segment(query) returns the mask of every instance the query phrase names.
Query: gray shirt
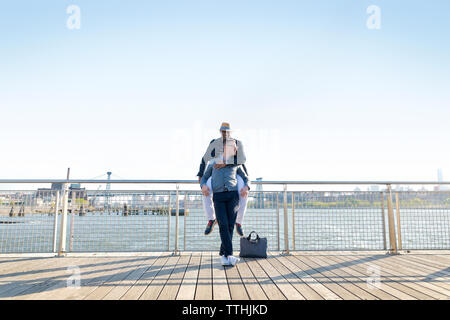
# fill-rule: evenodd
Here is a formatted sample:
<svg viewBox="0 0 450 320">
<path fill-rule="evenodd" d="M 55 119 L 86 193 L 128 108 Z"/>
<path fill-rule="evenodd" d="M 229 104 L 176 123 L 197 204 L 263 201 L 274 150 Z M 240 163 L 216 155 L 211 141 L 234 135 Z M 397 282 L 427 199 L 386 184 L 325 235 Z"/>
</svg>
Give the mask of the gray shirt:
<svg viewBox="0 0 450 320">
<path fill-rule="evenodd" d="M 200 185 L 201 187 L 206 184 L 207 180 L 212 176 L 212 182 L 211 180 L 212 188 L 212 192 L 214 193 L 230 191 L 237 191 L 237 173 L 241 176 L 243 180 L 245 185 L 248 186 L 248 177 L 242 169 L 240 165 L 228 165 L 222 168 L 218 169 L 213 168 L 213 164 L 209 164 L 204 174 L 201 179 Z"/>
</svg>

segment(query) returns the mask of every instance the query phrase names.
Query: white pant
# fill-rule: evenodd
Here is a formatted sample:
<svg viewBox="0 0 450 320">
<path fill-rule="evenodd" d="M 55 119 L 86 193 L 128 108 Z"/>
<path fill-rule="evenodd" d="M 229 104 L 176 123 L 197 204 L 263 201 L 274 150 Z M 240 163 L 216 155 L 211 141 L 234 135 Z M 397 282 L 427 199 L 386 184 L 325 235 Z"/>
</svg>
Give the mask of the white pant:
<svg viewBox="0 0 450 320">
<path fill-rule="evenodd" d="M 239 197 L 239 209 L 237 214 L 236 223 L 241 224 L 246 210 L 247 205 L 248 197 L 241 197 L 240 190 L 244 187 L 244 183 L 242 178 L 237 174 L 237 186 Z M 206 185 L 207 185 L 210 191 L 210 196 L 203 196 L 203 203 L 206 216 L 208 220 L 212 220 L 216 219 L 215 214 L 212 197 L 213 197 L 211 181 L 211 176 L 207 181 Z"/>
</svg>

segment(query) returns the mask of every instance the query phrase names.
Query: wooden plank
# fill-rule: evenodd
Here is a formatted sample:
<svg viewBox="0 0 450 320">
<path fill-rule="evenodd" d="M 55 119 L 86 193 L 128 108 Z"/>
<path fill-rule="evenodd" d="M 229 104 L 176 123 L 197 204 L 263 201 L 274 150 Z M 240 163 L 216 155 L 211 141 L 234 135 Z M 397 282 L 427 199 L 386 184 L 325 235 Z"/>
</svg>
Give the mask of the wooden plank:
<svg viewBox="0 0 450 320">
<path fill-rule="evenodd" d="M 122 271 L 127 266 L 132 263 L 137 263 L 145 260 L 145 257 L 104 257 L 99 261 L 97 262 L 91 257 L 86 259 L 90 262 L 82 267 L 87 270 L 83 272 L 82 281 L 82 285 L 80 289 L 68 291 L 61 295 L 61 299 L 70 300 L 78 300 L 83 299 L 93 292 L 93 291 L 109 282 L 119 270 Z"/>
<path fill-rule="evenodd" d="M 16 258 L 12 258 L 8 259 L 4 258 L 0 260 L 0 274 L 2 275 L 6 274 L 10 272 L 17 272 L 30 270 L 30 268 L 36 268 L 40 263 L 44 263 L 52 259 L 58 258 L 56 257 L 37 257 L 35 258 L 21 258 L 23 259 Z"/>
<path fill-rule="evenodd" d="M 212 283 L 212 253 L 202 253 L 197 285 L 195 296 L 195 300 L 212 300 L 212 292 L 213 288 Z"/>
<path fill-rule="evenodd" d="M 11 299 L 16 297 L 20 297 L 25 293 L 39 292 L 52 278 L 63 273 L 66 275 L 66 267 L 72 263 L 74 259 L 68 260 L 65 258 L 50 258 L 46 261 L 41 261 L 36 264 L 31 264 L 29 268 L 6 275 L 2 280 L 7 283 L 1 286 L 0 291 L 0 299 Z"/>
<path fill-rule="evenodd" d="M 359 300 L 359 298 L 354 294 L 338 284 L 330 277 L 325 275 L 326 270 L 318 270 L 312 267 L 305 262 L 306 255 L 302 256 L 291 257 L 292 261 L 296 260 L 294 263 L 303 270 L 302 271 L 316 279 L 319 282 L 336 294 L 336 295 L 345 300 Z"/>
<path fill-rule="evenodd" d="M 431 261 L 438 264 L 443 267 L 447 267 L 450 266 L 450 256 L 441 255 L 435 254 L 416 254 L 410 253 L 408 254 L 403 255 L 406 256 L 410 256 L 423 259 L 426 261 Z"/>
<path fill-rule="evenodd" d="M 444 283 L 439 278 L 431 278 L 428 270 L 424 270 L 420 265 L 416 266 L 412 265 L 410 262 L 406 262 L 395 260 L 396 261 L 391 260 L 391 261 L 387 260 L 382 262 L 393 270 L 404 270 L 404 273 L 415 277 L 419 277 L 420 281 L 420 285 L 424 286 L 442 293 L 446 294 L 450 292 L 450 288 L 446 288 Z"/>
<path fill-rule="evenodd" d="M 351 277 L 355 277 L 354 284 L 367 291 L 373 295 L 380 299 L 387 300 L 397 300 L 398 298 L 374 286 L 370 285 L 367 281 L 368 277 L 351 269 L 348 264 L 344 265 L 342 261 L 334 259 L 335 256 L 328 256 L 327 259 L 330 263 L 336 264 L 340 268 L 333 270 L 337 273 L 340 273 L 349 275 L 350 279 L 354 279 Z M 349 264 L 354 264 L 361 263 L 363 259 L 367 259 L 367 256 L 360 255 L 356 257 L 353 255 L 348 255 L 342 254 L 337 256 L 341 256 L 349 258 Z"/>
<path fill-rule="evenodd" d="M 325 286 L 308 273 L 303 270 L 302 268 L 297 265 L 297 261 L 294 257 L 296 256 L 281 256 L 277 258 L 277 259 L 302 281 L 312 288 L 316 292 L 324 299 L 329 300 L 342 300 L 342 298 L 337 295 L 331 290 Z"/>
<path fill-rule="evenodd" d="M 186 270 L 188 266 L 191 256 L 190 254 L 183 254 L 178 261 L 176 267 L 171 274 L 163 289 L 157 299 L 160 300 L 175 300 L 179 289 L 185 275 Z"/>
<path fill-rule="evenodd" d="M 361 255 L 355 258 L 355 257 L 343 255 L 330 257 L 328 258 L 333 261 L 342 265 L 342 270 L 357 276 L 363 279 L 368 284 L 372 276 L 371 269 L 366 267 L 364 268 L 359 267 L 365 262 L 370 261 L 370 258 Z M 401 291 L 386 284 L 383 284 L 379 289 L 375 286 L 371 286 L 373 289 L 373 291 L 380 290 L 378 291 L 385 292 L 395 298 L 392 299 L 415 299 Z M 380 276 L 380 280 L 382 280 L 381 275 Z"/>
<path fill-rule="evenodd" d="M 442 287 L 447 290 L 450 290 L 450 286 L 449 279 L 446 274 L 441 273 L 441 269 L 428 266 L 416 261 L 410 260 L 408 256 L 401 259 L 396 257 L 392 257 L 392 263 L 397 263 L 422 274 L 425 276 L 427 281 L 432 281 L 436 285 Z"/>
<path fill-rule="evenodd" d="M 428 275 L 424 276 L 421 270 L 417 269 L 415 270 L 408 267 L 410 266 L 405 266 L 401 263 L 390 261 L 393 257 L 390 259 L 385 259 L 379 262 L 380 266 L 382 266 L 383 270 L 390 271 L 393 276 L 394 281 L 398 277 L 402 280 L 402 284 L 410 287 L 434 299 L 441 299 L 443 294 L 449 293 L 450 291 L 445 289 L 438 285 L 429 282 Z"/>
<path fill-rule="evenodd" d="M 400 299 L 413 300 L 424 298 L 425 299 L 429 297 L 415 290 L 409 288 L 405 286 L 399 282 L 390 280 L 386 273 L 383 269 L 378 267 L 378 269 L 380 272 L 380 281 L 381 289 L 396 297 Z M 371 261 L 366 261 L 356 264 L 352 264 L 350 260 L 342 256 L 337 256 L 332 258 L 337 261 L 341 261 L 345 264 L 350 264 L 350 268 L 354 270 L 359 272 L 367 277 L 366 279 L 373 276 L 371 273 L 372 268 L 377 267 L 376 263 Z"/>
<path fill-rule="evenodd" d="M 226 266 L 225 271 L 232 301 L 233 300 L 249 300 L 249 296 L 248 295 L 237 268 L 236 266 Z"/>
<path fill-rule="evenodd" d="M 168 258 L 167 262 L 161 269 L 150 284 L 145 290 L 139 298 L 139 300 L 156 300 L 160 293 L 163 289 L 172 272 L 173 272 L 180 257 L 178 256 L 173 256 Z"/>
<path fill-rule="evenodd" d="M 98 287 L 88 294 L 83 299 L 95 300 L 99 300 L 104 298 L 113 288 L 120 284 L 120 282 L 127 278 L 134 270 L 145 262 L 145 258 L 135 259 L 131 261 L 124 266 L 115 269 L 113 273 L 112 277 L 108 277 L 105 281 L 101 282 Z"/>
<path fill-rule="evenodd" d="M 355 281 L 355 285 L 359 282 L 361 289 L 365 286 L 370 293 L 378 297 L 380 299 L 395 300 L 399 299 L 396 296 L 389 293 L 376 287 L 376 286 L 369 285 L 368 281 L 369 277 L 365 274 L 354 270 L 355 269 L 350 268 L 351 265 L 361 263 L 367 259 L 367 256 L 360 256 L 362 255 L 356 257 L 351 255 L 348 256 L 344 255 L 340 255 L 340 257 L 346 257 L 346 260 L 342 260 L 334 259 L 338 256 L 328 256 L 327 258 L 330 262 L 328 263 L 333 263 L 340 267 L 338 272 L 345 273 L 354 277 L 360 280 Z"/>
<path fill-rule="evenodd" d="M 26 295 L 21 297 L 21 299 L 32 300 L 44 300 L 48 299 L 57 300 L 61 300 L 65 292 L 72 292 L 80 289 L 76 287 L 72 287 L 67 285 L 67 281 L 70 277 L 74 275 L 74 270 L 68 270 L 69 264 L 64 271 L 53 275 L 53 279 L 49 279 L 45 284 L 43 283 L 39 290 L 34 290 Z M 86 262 L 86 258 L 79 258 L 70 262 L 70 266 L 75 266 L 79 268 L 80 274 L 80 288 L 84 285 L 85 281 L 83 279 L 87 271 L 87 269 L 83 267 Z M 89 265 L 96 262 L 101 261 L 99 258 L 89 258 Z"/>
<path fill-rule="evenodd" d="M 42 268 L 44 268 L 55 262 L 55 258 L 40 258 L 35 260 L 24 262 L 26 261 L 8 263 L 4 265 L 0 273 L 2 281 L 6 281 L 9 278 L 13 278 L 23 273 L 25 273 L 39 269 L 42 266 L 46 266 Z"/>
<path fill-rule="evenodd" d="M 424 274 L 428 274 L 430 272 L 434 274 L 438 277 L 440 278 L 444 278 L 449 277 L 448 271 L 447 273 L 445 269 L 444 270 L 440 267 L 437 267 L 420 260 L 414 259 L 414 257 L 408 256 L 393 256 L 390 262 L 392 262 L 406 264 L 412 268 Z"/>
<path fill-rule="evenodd" d="M 73 300 L 79 300 L 84 298 L 90 293 L 114 275 L 115 269 L 123 263 L 124 258 L 117 259 L 106 257 L 99 258 L 87 257 L 83 266 L 83 274 L 84 274 L 81 278 L 81 288 L 74 290 L 65 290 L 58 295 L 58 299 Z M 110 268 L 113 264 L 116 268 Z"/>
<path fill-rule="evenodd" d="M 250 258 L 245 258 L 244 260 L 247 264 L 249 268 L 253 273 L 255 277 L 269 300 L 286 300 L 286 297 L 284 295 L 272 280 L 258 263 L 256 259 Z"/>
<path fill-rule="evenodd" d="M 231 300 L 230 291 L 228 285 L 227 278 L 224 267 L 221 264 L 220 260 L 216 258 L 213 258 L 212 263 L 213 288 L 213 300 Z"/>
<path fill-rule="evenodd" d="M 123 300 L 137 300 L 143 293 L 146 289 L 152 282 L 156 276 L 162 269 L 169 259 L 169 255 L 165 253 L 166 254 L 157 258 L 153 265 L 148 269 L 120 299 Z"/>
<path fill-rule="evenodd" d="M 328 259 L 321 258 L 320 256 L 308 256 L 305 262 L 309 264 L 314 267 L 314 266 L 325 269 L 331 277 L 335 277 L 339 284 L 357 296 L 361 299 L 365 300 L 369 300 L 388 299 L 393 297 L 385 293 L 379 294 L 370 290 L 364 280 L 359 277 L 353 275 L 342 270 L 340 266 L 328 258 Z"/>
<path fill-rule="evenodd" d="M 391 277 L 391 278 L 400 277 L 405 280 L 404 285 L 408 286 L 421 292 L 422 292 L 435 299 L 446 299 L 450 296 L 450 292 L 444 289 L 429 283 L 423 281 L 423 276 L 415 274 L 410 272 L 405 268 L 399 264 L 391 265 L 387 263 L 383 260 L 377 260 L 377 264 L 385 270 Z M 447 295 L 444 293 L 447 292 Z"/>
<path fill-rule="evenodd" d="M 40 258 L 35 260 L 27 261 L 22 261 L 18 263 L 14 262 L 7 264 L 9 265 L 3 267 L 1 274 L 1 281 L 5 282 L 24 275 L 31 273 L 36 273 L 43 272 L 39 270 L 45 270 L 47 271 L 55 265 L 57 261 L 61 260 L 62 258 L 51 257 L 47 258 Z M 2 292 L 1 287 L 0 292 Z"/>
<path fill-rule="evenodd" d="M 146 273 L 156 261 L 158 257 L 148 257 L 143 263 L 142 265 L 138 266 L 123 280 L 108 293 L 103 299 L 106 300 L 119 300 L 130 288 L 134 286 L 137 281 L 142 277 L 142 275 Z"/>
<path fill-rule="evenodd" d="M 273 267 L 274 266 L 267 261 L 273 259 L 275 259 L 269 254 L 268 259 L 258 259 L 257 261 L 266 273 L 280 290 L 288 300 L 305 300 L 305 298 L 297 291 L 295 287 L 291 285 L 289 281 L 283 277 L 281 273 Z"/>
<path fill-rule="evenodd" d="M 241 262 L 236 264 L 236 267 L 247 292 L 249 299 L 254 300 L 266 300 L 268 299 L 263 290 L 259 284 L 257 280 L 251 271 L 247 263 L 242 258 Z"/>
<path fill-rule="evenodd" d="M 450 255 L 446 254 L 432 254 L 432 256 L 436 258 L 445 263 L 446 263 L 447 266 L 450 265 Z"/>
<path fill-rule="evenodd" d="M 324 254 L 320 252 L 291 256 L 269 255 L 268 260 L 243 259 L 234 267 L 222 267 L 218 258 L 214 260 L 209 253 L 201 253 L 182 255 L 180 259 L 173 261 L 173 257 L 85 257 L 0 259 L 0 298 L 4 294 L 6 299 L 138 299 L 139 297 L 152 299 L 225 299 L 286 299 L 295 296 L 308 299 L 339 298 L 339 292 L 330 291 L 330 283 L 334 283 L 357 297 L 367 298 L 371 295 L 381 299 L 450 299 L 450 275 L 447 262 L 448 257 L 435 254 L 412 254 L 384 256 L 358 252 L 337 252 Z M 373 265 L 381 270 L 382 289 L 377 291 L 366 289 L 365 284 L 368 278 L 367 267 Z M 70 275 L 67 271 L 69 265 L 78 265 L 81 271 L 81 289 L 68 289 L 65 282 Z M 197 277 L 207 290 L 198 293 Z"/>
<path fill-rule="evenodd" d="M 302 295 L 305 299 L 310 300 L 323 300 L 323 297 L 315 291 L 309 285 L 304 282 L 278 260 L 281 255 L 271 255 L 272 259 L 268 260 L 281 274 L 284 278 L 288 280 L 290 284 L 294 286 Z"/>
<path fill-rule="evenodd" d="M 441 269 L 441 272 L 450 276 L 450 264 L 436 260 L 436 258 L 430 255 L 426 256 L 414 255 L 404 255 L 406 256 L 401 256 L 407 258 L 408 258 L 426 265 L 434 268 Z"/>
<path fill-rule="evenodd" d="M 194 300 L 197 283 L 198 276 L 201 259 L 201 255 L 193 254 L 192 255 L 184 277 L 178 292 L 176 299 L 179 300 Z"/>
</svg>

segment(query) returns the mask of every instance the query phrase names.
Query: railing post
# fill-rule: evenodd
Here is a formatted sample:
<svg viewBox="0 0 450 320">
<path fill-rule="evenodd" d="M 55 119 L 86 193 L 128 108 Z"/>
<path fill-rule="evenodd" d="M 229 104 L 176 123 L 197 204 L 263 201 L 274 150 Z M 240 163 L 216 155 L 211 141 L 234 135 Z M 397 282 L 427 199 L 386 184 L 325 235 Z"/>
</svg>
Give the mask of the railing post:
<svg viewBox="0 0 450 320">
<path fill-rule="evenodd" d="M 396 193 L 396 211 L 397 225 L 398 243 L 398 250 L 402 250 L 402 239 L 401 233 L 400 214 L 399 198 L 399 194 L 397 191 Z"/>
<path fill-rule="evenodd" d="M 382 222 L 383 241 L 383 247 L 385 251 L 387 248 L 386 232 L 385 219 L 384 199 L 384 194 L 383 192 L 384 191 L 380 192 L 381 204 Z"/>
<path fill-rule="evenodd" d="M 295 195 L 293 191 L 292 194 L 292 213 L 292 232 L 293 248 L 294 252 L 296 248 L 295 245 L 295 201 L 294 203 Z"/>
<path fill-rule="evenodd" d="M 60 231 L 60 240 L 59 247 L 58 256 L 63 256 L 66 252 L 66 243 L 67 221 L 68 199 L 68 184 L 66 181 L 63 186 L 64 190 L 63 197 L 63 209 L 61 222 Z M 70 171 L 69 167 L 67 174 L 67 180 L 69 180 Z"/>
<path fill-rule="evenodd" d="M 72 191 L 71 210 L 70 228 L 69 241 L 69 251 L 70 253 L 73 249 L 73 241 L 74 223 L 75 209 L 76 207 L 75 202 L 76 196 L 76 192 Z"/>
<path fill-rule="evenodd" d="M 184 230 L 183 235 L 183 250 L 186 251 L 186 236 L 187 224 L 187 220 L 189 204 L 189 193 L 185 192 L 184 205 L 183 225 Z"/>
<path fill-rule="evenodd" d="M 393 209 L 391 184 L 387 184 L 387 190 L 388 210 L 388 214 L 389 230 L 390 250 L 392 253 L 396 254 L 397 252 L 397 248 L 395 230 L 395 226 Z"/>
<path fill-rule="evenodd" d="M 288 227 L 288 218 L 287 199 L 287 186 L 285 183 L 284 188 L 284 197 L 283 201 L 284 211 L 284 235 L 285 249 L 285 253 L 287 254 L 291 253 L 289 251 L 289 246 Z"/>
<path fill-rule="evenodd" d="M 58 219 L 59 209 L 60 195 L 60 191 L 58 190 L 56 191 L 55 210 L 54 224 L 53 233 L 53 243 L 52 252 L 55 253 L 57 252 L 57 231 Z"/>
<path fill-rule="evenodd" d="M 280 251 L 280 223 L 279 206 L 279 193 L 277 190 L 276 195 L 276 205 L 277 225 L 277 250 Z"/>
<path fill-rule="evenodd" d="M 170 246 L 171 228 L 171 193 L 172 192 L 168 191 L 168 226 L 168 234 L 167 251 L 170 251 Z"/>
<path fill-rule="evenodd" d="M 177 254 L 178 252 L 178 245 L 179 227 L 179 186 L 177 183 L 176 188 L 176 211 L 175 230 L 175 235 L 174 250 L 174 254 Z"/>
</svg>

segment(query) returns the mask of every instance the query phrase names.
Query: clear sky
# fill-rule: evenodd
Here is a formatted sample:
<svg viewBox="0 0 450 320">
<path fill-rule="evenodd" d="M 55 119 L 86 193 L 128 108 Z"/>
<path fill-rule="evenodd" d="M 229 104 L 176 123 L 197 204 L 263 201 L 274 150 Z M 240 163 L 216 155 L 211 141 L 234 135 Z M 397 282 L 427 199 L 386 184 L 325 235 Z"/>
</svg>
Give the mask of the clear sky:
<svg viewBox="0 0 450 320">
<path fill-rule="evenodd" d="M 450 1 L 374 0 L 322 0 L 318 1 L 282 0 L 172 0 L 168 1 L 17 0 L 0 2 L 0 178 L 65 178 L 66 167 L 71 167 L 72 178 L 91 178 L 110 171 L 126 179 L 195 179 L 200 160 L 210 140 L 219 136 L 218 129 L 222 121 L 230 122 L 235 137 L 244 141 L 250 178 L 262 177 L 267 180 L 437 180 L 437 169 L 442 168 L 444 180 L 450 180 Z M 72 4 L 80 7 L 80 29 L 68 29 L 66 8 Z M 369 29 L 366 24 L 370 16 L 366 11 L 371 4 L 381 9 L 381 29 Z"/>
</svg>

